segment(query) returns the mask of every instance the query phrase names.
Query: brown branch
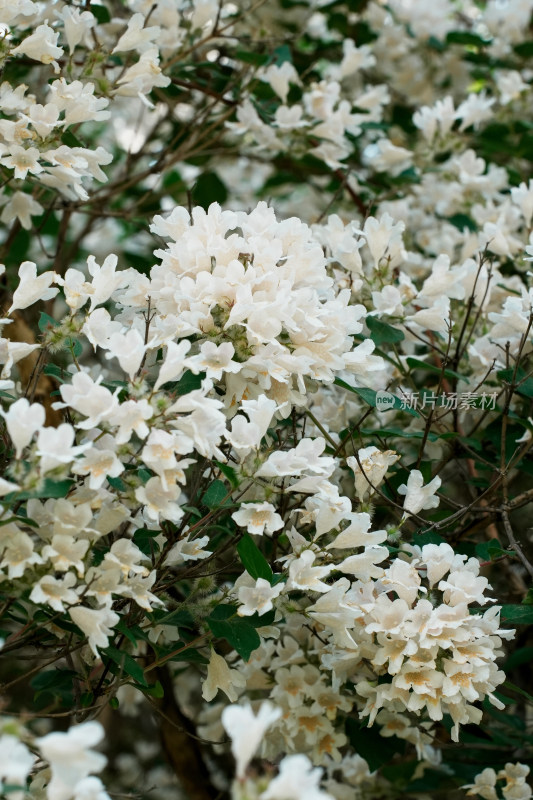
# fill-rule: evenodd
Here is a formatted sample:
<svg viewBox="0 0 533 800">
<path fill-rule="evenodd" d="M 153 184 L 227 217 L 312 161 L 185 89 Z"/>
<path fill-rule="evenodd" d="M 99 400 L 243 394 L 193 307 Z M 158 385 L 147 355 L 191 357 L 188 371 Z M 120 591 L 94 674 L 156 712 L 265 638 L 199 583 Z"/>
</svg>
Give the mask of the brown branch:
<svg viewBox="0 0 533 800">
<path fill-rule="evenodd" d="M 209 778 L 209 771 L 205 763 L 193 723 L 182 712 L 176 700 L 171 674 L 168 667 L 158 667 L 156 675 L 163 688 L 164 696 L 153 702 L 164 712 L 159 715 L 159 729 L 163 748 L 168 762 L 173 769 L 182 786 L 185 796 L 190 800 L 217 800 L 228 795 L 221 795 L 219 790 L 212 784 Z"/>
</svg>

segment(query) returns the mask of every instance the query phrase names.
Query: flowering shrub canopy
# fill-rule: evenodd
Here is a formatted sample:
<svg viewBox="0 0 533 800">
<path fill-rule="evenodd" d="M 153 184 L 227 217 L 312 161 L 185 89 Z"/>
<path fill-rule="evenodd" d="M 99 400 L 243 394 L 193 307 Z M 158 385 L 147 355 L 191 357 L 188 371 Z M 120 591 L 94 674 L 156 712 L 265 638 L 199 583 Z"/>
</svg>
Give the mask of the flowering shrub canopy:
<svg viewBox="0 0 533 800">
<path fill-rule="evenodd" d="M 259 0 L 246 6 L 222 0 L 0 0 L 0 272 L 2 309 L 0 323 L 0 659 L 4 697 L 0 722 L 0 792 L 11 800 L 108 800 L 113 797 L 261 800 L 345 800 L 373 798 L 530 799 L 531 696 L 523 668 L 531 659 L 533 548 L 529 530 L 533 433 L 533 305 L 532 30 L 533 0 L 349 0 Z"/>
</svg>

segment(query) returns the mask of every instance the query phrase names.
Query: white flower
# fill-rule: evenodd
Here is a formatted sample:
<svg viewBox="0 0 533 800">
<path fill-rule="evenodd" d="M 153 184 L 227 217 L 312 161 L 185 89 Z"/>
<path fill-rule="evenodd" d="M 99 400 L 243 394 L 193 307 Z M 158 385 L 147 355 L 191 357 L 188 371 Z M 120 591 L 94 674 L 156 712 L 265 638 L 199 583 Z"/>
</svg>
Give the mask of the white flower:
<svg viewBox="0 0 533 800">
<path fill-rule="evenodd" d="M 147 560 L 148 558 L 130 539 L 118 539 L 112 545 L 109 552 L 105 554 L 104 560 L 119 565 L 123 574 L 124 578 L 127 578 L 130 572 L 146 576 L 148 573 L 148 569 L 138 564 L 139 561 Z"/>
<path fill-rule="evenodd" d="M 327 576 L 334 569 L 334 565 L 330 565 L 319 567 L 312 567 L 316 554 L 312 550 L 308 549 L 303 551 L 299 557 L 291 562 L 289 569 L 289 581 L 287 585 L 287 589 L 299 589 L 320 592 L 327 592 L 331 587 L 327 584 L 323 583 L 320 579 Z"/>
<path fill-rule="evenodd" d="M 306 755 L 297 754 L 284 757 L 280 764 L 278 776 L 271 781 L 268 787 L 260 796 L 260 800 L 333 800 L 332 796 L 318 788 L 322 772 L 321 768 L 313 768 L 313 764 Z"/>
<path fill-rule="evenodd" d="M 508 70 L 504 71 L 497 71 L 495 74 L 496 85 L 500 95 L 500 103 L 503 105 L 507 104 L 519 97 L 521 93 L 525 91 L 529 88 L 528 84 L 523 81 L 520 72 L 513 70 Z"/>
<path fill-rule="evenodd" d="M 110 796 L 106 792 L 101 780 L 94 776 L 89 776 L 79 781 L 74 788 L 74 796 L 73 800 L 111 800 Z M 120 688 L 126 688 L 126 686 Z"/>
<path fill-rule="evenodd" d="M 498 778 L 506 780 L 506 786 L 501 790 L 505 800 L 530 800 L 532 793 L 531 787 L 526 783 L 526 779 L 530 772 L 529 766 L 519 763 L 506 763 L 504 769 L 498 773 Z"/>
<path fill-rule="evenodd" d="M 222 712 L 222 723 L 232 742 L 231 749 L 236 762 L 236 773 L 238 778 L 242 778 L 250 761 L 253 757 L 267 729 L 281 717 L 282 711 L 274 706 L 266 700 L 260 707 L 256 717 L 249 704 L 244 706 L 236 705 L 227 706 Z"/>
<path fill-rule="evenodd" d="M 95 381 L 86 372 L 78 372 L 73 376 L 71 384 L 61 384 L 60 391 L 63 403 L 57 402 L 53 404 L 54 409 L 69 407 L 88 418 L 76 424 L 79 429 L 89 430 L 94 428 L 116 411 L 118 404 L 117 398 L 118 390 L 113 394 L 105 387 L 101 386 L 102 376 Z"/>
<path fill-rule="evenodd" d="M 40 429 L 37 441 L 37 453 L 40 457 L 40 471 L 43 474 L 59 466 L 70 463 L 80 454 L 90 447 L 90 442 L 77 446 L 73 446 L 75 436 L 75 432 L 71 425 L 67 423 L 63 423 L 56 428 L 48 427 Z"/>
<path fill-rule="evenodd" d="M 161 30 L 159 26 L 144 28 L 145 20 L 144 14 L 136 13 L 129 18 L 126 31 L 121 36 L 112 52 L 112 53 L 125 52 L 132 50 L 136 50 L 141 53 L 151 45 L 153 41 L 159 37 Z"/>
<path fill-rule="evenodd" d="M 405 321 L 409 323 L 414 323 L 419 329 L 432 331 L 447 336 L 452 323 L 450 317 L 450 298 L 444 295 L 440 295 L 433 303 L 431 307 L 422 309 L 406 317 Z"/>
<path fill-rule="evenodd" d="M 91 297 L 90 311 L 92 312 L 95 307 L 107 301 L 115 290 L 124 286 L 127 281 L 127 275 L 125 271 L 116 273 L 116 268 L 118 261 L 118 257 L 113 254 L 109 254 L 105 259 L 101 267 L 96 261 L 95 257 L 91 255 L 87 258 L 87 268 L 93 280 L 86 285 Z"/>
<path fill-rule="evenodd" d="M 403 505 L 405 511 L 409 514 L 418 514 L 419 511 L 435 508 L 439 505 L 440 499 L 434 495 L 442 484 L 441 478 L 437 476 L 425 486 L 422 474 L 419 470 L 411 470 L 408 479 L 407 485 L 403 484 L 398 488 L 398 493 L 406 496 Z"/>
<path fill-rule="evenodd" d="M 254 586 L 250 587 L 246 586 L 240 586 L 238 590 L 238 599 L 241 604 L 237 612 L 239 616 L 250 616 L 256 613 L 260 615 L 264 614 L 273 609 L 272 600 L 279 596 L 284 587 L 284 583 L 279 583 L 275 586 L 271 586 L 269 582 L 262 578 L 258 578 Z"/>
<path fill-rule="evenodd" d="M 62 287 L 66 302 L 70 309 L 74 312 L 80 309 L 86 302 L 89 297 L 90 289 L 90 285 L 86 281 L 86 276 L 80 271 L 70 267 L 65 273 L 62 283 Z"/>
<path fill-rule="evenodd" d="M 187 534 L 172 546 L 163 564 L 165 566 L 175 566 L 190 560 L 197 560 L 206 558 L 212 555 L 211 551 L 201 549 L 210 542 L 209 536 L 205 536 L 194 539 L 189 538 L 191 534 Z"/>
<path fill-rule="evenodd" d="M 51 288 L 52 283 L 54 283 L 58 277 L 55 272 L 45 272 L 37 277 L 37 268 L 35 263 L 29 261 L 25 261 L 20 265 L 18 273 L 19 277 L 19 284 L 13 295 L 13 301 L 8 313 L 10 314 L 15 310 L 25 309 L 26 308 L 39 300 L 48 300 L 56 296 L 59 291 L 59 288 Z"/>
<path fill-rule="evenodd" d="M 343 51 L 343 58 L 339 68 L 339 73 L 338 78 L 339 80 L 352 75 L 362 69 L 368 69 L 376 64 L 376 57 L 372 54 L 370 45 L 364 45 L 357 47 L 352 39 L 344 39 L 342 43 Z"/>
<path fill-rule="evenodd" d="M 118 426 L 115 436 L 116 444 L 123 444 L 129 441 L 133 432 L 141 439 L 147 438 L 149 432 L 149 428 L 146 422 L 154 415 L 154 411 L 147 399 L 143 398 L 139 401 L 131 400 L 124 401 L 109 417 L 109 422 L 114 426 Z"/>
<path fill-rule="evenodd" d="M 12 342 L 4 338 L 0 338 L 0 364 L 4 364 L 0 375 L 0 379 L 5 379 L 10 375 L 12 366 L 20 361 L 34 351 L 41 348 L 39 344 L 29 344 L 22 342 Z M 6 389 L 13 385 L 9 380 L 0 380 L 1 389 Z"/>
<path fill-rule="evenodd" d="M 0 497 L 10 493 L 19 491 L 22 489 L 19 485 L 9 481 L 3 478 L 0 478 Z"/>
<path fill-rule="evenodd" d="M 158 522 L 160 518 L 174 522 L 178 522 L 184 513 L 180 506 L 177 502 L 181 493 L 180 487 L 176 485 L 163 486 L 161 478 L 159 476 L 150 478 L 144 487 L 140 487 L 136 489 L 135 496 L 138 501 L 144 505 L 144 510 L 147 517 L 153 521 Z"/>
<path fill-rule="evenodd" d="M 25 794 L 24 789 L 26 784 L 26 780 L 32 768 L 36 758 L 28 749 L 17 737 L 7 733 L 0 736 L 0 793 L 3 793 L 3 784 L 11 786 L 17 786 L 21 787 L 21 792 L 10 790 L 9 795 L 14 800 L 22 800 Z"/>
<path fill-rule="evenodd" d="M 528 228 L 531 227 L 531 223 L 533 216 L 533 182 L 531 179 L 527 185 L 524 181 L 517 187 L 512 187 L 511 192 L 512 202 L 519 207 L 523 215 L 525 221 Z"/>
<path fill-rule="evenodd" d="M 434 544 L 428 544 L 423 546 L 422 551 L 422 560 L 426 565 L 427 577 L 431 589 L 450 569 L 454 560 L 455 556 L 453 549 L 449 544 L 443 542 L 438 545 Z"/>
<path fill-rule="evenodd" d="M 30 600 L 35 603 L 46 604 L 56 611 L 61 613 L 65 612 L 65 604 L 70 605 L 74 605 L 79 602 L 79 598 L 76 592 L 72 588 L 76 583 L 76 579 L 73 573 L 69 572 L 60 579 L 58 579 L 50 575 L 45 575 L 34 585 L 30 596 Z"/>
<path fill-rule="evenodd" d="M 405 223 L 401 222 L 395 223 L 392 217 L 387 212 L 378 219 L 369 216 L 366 221 L 362 233 L 366 240 L 367 245 L 374 260 L 374 264 L 377 268 L 382 259 L 390 260 L 389 266 L 396 266 L 404 260 L 405 254 L 403 247 L 402 233 L 405 229 Z"/>
<path fill-rule="evenodd" d="M 353 575 L 361 580 L 365 581 L 371 578 L 379 578 L 383 573 L 383 568 L 376 566 L 388 557 L 389 553 L 387 547 L 375 546 L 367 546 L 362 553 L 350 556 L 336 566 L 337 568 L 344 573 Z"/>
<path fill-rule="evenodd" d="M 374 446 L 358 450 L 358 460 L 353 456 L 347 457 L 346 462 L 353 471 L 355 476 L 355 490 L 358 497 L 361 501 L 375 490 L 372 487 L 378 488 L 383 480 L 390 466 L 398 461 L 400 457 L 396 452 L 391 450 L 381 451 Z"/>
<path fill-rule="evenodd" d="M 58 14 L 58 17 L 63 20 L 65 37 L 71 54 L 72 54 L 76 46 L 81 42 L 85 35 L 96 23 L 96 19 L 90 11 L 85 11 L 81 12 L 79 8 L 75 8 L 68 6 L 64 6 Z"/>
<path fill-rule="evenodd" d="M 154 47 L 143 52 L 138 62 L 127 69 L 125 73 L 116 81 L 120 88 L 116 91 L 118 95 L 129 96 L 138 96 L 143 97 L 156 87 L 165 88 L 171 81 L 170 77 L 163 75 L 161 68 L 159 66 L 159 54 L 158 49 Z"/>
<path fill-rule="evenodd" d="M 154 570 L 145 577 L 135 573 L 127 578 L 117 591 L 123 596 L 131 598 L 140 606 L 149 612 L 153 611 L 152 604 L 163 607 L 164 603 L 155 595 L 150 590 L 155 582 L 156 578 L 156 571 Z"/>
<path fill-rule="evenodd" d="M 496 98 L 491 98 L 487 97 L 486 92 L 483 91 L 478 94 L 469 94 L 468 98 L 460 104 L 456 112 L 456 118 L 463 120 L 458 130 L 463 131 L 472 125 L 477 129 L 480 123 L 489 119 L 494 115 L 490 107 L 496 102 Z"/>
<path fill-rule="evenodd" d="M 105 349 L 110 336 L 115 332 L 119 332 L 122 328 L 121 324 L 117 321 L 113 321 L 108 311 L 103 308 L 98 308 L 89 314 L 82 328 L 82 332 L 91 343 L 95 352 L 97 346 L 101 347 Z M 88 291 L 87 287 L 91 284 L 84 284 L 84 292 Z"/>
<path fill-rule="evenodd" d="M 8 432 L 15 447 L 15 458 L 20 459 L 23 450 L 30 442 L 34 434 L 44 426 L 45 420 L 45 411 L 44 407 L 37 403 L 32 404 L 25 398 L 21 398 L 10 406 L 7 413 L 0 409 L 0 415 L 4 417 Z"/>
<path fill-rule="evenodd" d="M 78 783 L 89 776 L 93 772 L 101 772 L 107 761 L 105 756 L 90 749 L 101 742 L 104 736 L 104 730 L 101 724 L 95 720 L 71 727 L 67 732 L 53 732 L 35 741 L 44 759 L 50 763 L 52 777 L 47 787 L 47 794 L 48 800 L 70 800 L 74 794 Z"/>
<path fill-rule="evenodd" d="M 416 600 L 421 582 L 421 579 L 415 567 L 411 564 L 397 557 L 386 571 L 382 581 L 383 585 L 391 589 L 403 600 L 410 605 Z"/>
<path fill-rule="evenodd" d="M 0 568 L 8 567 L 8 579 L 17 578 L 22 576 L 26 568 L 34 564 L 39 564 L 43 563 L 42 559 L 39 554 L 34 552 L 34 543 L 30 536 L 17 528 L 12 533 L 6 526 L 3 530 L 3 557 L 0 563 Z"/>
<path fill-rule="evenodd" d="M 246 685 L 246 678 L 237 669 L 230 669 L 225 659 L 212 649 L 208 667 L 207 676 L 202 685 L 202 696 L 205 701 L 209 702 L 214 698 L 220 689 L 225 693 L 229 700 L 233 703 L 237 700 L 239 692 L 236 689 L 243 689 Z"/>
<path fill-rule="evenodd" d="M 261 503 L 247 503 L 242 505 L 240 509 L 232 514 L 234 521 L 241 527 L 245 527 L 249 533 L 257 535 L 262 535 L 263 533 L 272 534 L 284 526 L 283 520 L 271 503 L 265 501 Z"/>
<path fill-rule="evenodd" d="M 83 606 L 69 609 L 69 613 L 72 619 L 76 624 L 88 638 L 88 643 L 95 656 L 99 656 L 97 647 L 105 648 L 109 645 L 108 637 L 112 635 L 112 629 L 119 621 L 119 615 L 107 608 L 93 609 Z"/>
<path fill-rule="evenodd" d="M 3 209 L 0 217 L 0 221 L 7 225 L 17 218 L 22 226 L 25 230 L 30 230 L 32 226 L 31 216 L 40 215 L 44 210 L 43 206 L 39 203 L 28 193 L 19 191 L 15 191 L 9 198 Z"/>
<path fill-rule="evenodd" d="M 469 790 L 465 793 L 469 796 L 477 795 L 485 800 L 498 800 L 498 795 L 496 789 L 496 782 L 497 778 L 496 773 L 493 768 L 487 768 L 475 776 L 474 784 L 466 784 L 460 788 Z"/>
<path fill-rule="evenodd" d="M 189 449 L 190 439 L 181 437 L 179 433 L 168 433 L 159 429 L 153 429 L 141 453 L 141 457 L 145 464 L 159 476 L 165 490 L 171 483 L 186 483 L 185 469 L 196 461 L 193 459 L 183 459 L 177 460 L 175 454 L 182 449 Z"/>
<path fill-rule="evenodd" d="M 160 368 L 158 377 L 154 386 L 154 391 L 156 391 L 165 383 L 179 379 L 181 376 L 185 366 L 185 359 L 186 355 L 190 349 L 191 343 L 187 340 L 183 340 L 178 343 L 172 342 L 168 342 L 166 355 L 164 363 Z"/>
<path fill-rule="evenodd" d="M 488 582 L 488 579 L 482 576 L 475 576 L 469 569 L 461 569 L 450 572 L 447 580 L 441 580 L 438 585 L 438 589 L 444 593 L 443 598 L 444 602 L 452 606 L 458 605 L 464 603 L 471 604 L 469 603 L 477 602 L 483 605 L 490 599 L 484 596 L 484 590 L 492 588 Z"/>
<path fill-rule="evenodd" d="M 368 145 L 363 152 L 363 162 L 368 164 L 374 169 L 379 172 L 388 172 L 393 176 L 397 175 L 410 166 L 413 155 L 411 151 L 404 148 L 393 145 L 389 139 L 383 138 L 372 144 Z"/>
<path fill-rule="evenodd" d="M 11 52 L 12 55 L 26 55 L 28 58 L 39 61 L 44 64 L 52 64 L 57 74 L 59 67 L 55 59 L 60 58 L 64 52 L 62 48 L 57 46 L 57 41 L 60 33 L 55 31 L 45 23 L 38 26 L 33 33 L 26 37 L 21 44 L 14 48 Z"/>
<path fill-rule="evenodd" d="M 124 471 L 125 467 L 112 449 L 106 449 L 103 447 L 91 447 L 86 451 L 81 459 L 77 461 L 72 468 L 72 473 L 80 475 L 89 475 L 89 489 L 98 489 L 103 485 L 108 476 L 112 478 L 116 478 Z"/>
<path fill-rule="evenodd" d="M 106 346 L 109 351 L 106 355 L 107 360 L 116 356 L 120 366 L 128 375 L 131 381 L 140 367 L 147 347 L 144 342 L 143 338 L 137 329 L 131 329 L 126 334 L 118 333 L 112 333 L 108 340 Z"/>
<path fill-rule="evenodd" d="M 346 518 L 349 523 L 326 548 L 327 550 L 334 549 L 353 549 L 357 547 L 366 547 L 381 544 L 387 537 L 387 532 L 383 530 L 369 532 L 371 521 L 369 513 L 355 513 L 349 512 Z"/>
<path fill-rule="evenodd" d="M 224 342 L 217 346 L 214 342 L 208 341 L 202 344 L 198 355 L 190 357 L 186 360 L 186 366 L 195 374 L 201 372 L 205 372 L 206 376 L 215 380 L 220 380 L 225 372 L 235 373 L 239 372 L 242 367 L 241 363 L 231 360 L 235 352 L 233 345 L 229 342 Z"/>
<path fill-rule="evenodd" d="M 61 572 L 68 571 L 72 566 L 76 569 L 80 578 L 84 572 L 84 566 L 83 559 L 89 547 L 89 541 L 84 539 L 76 541 L 73 536 L 62 534 L 57 534 L 53 536 L 51 544 L 44 547 L 41 554 L 44 560 L 49 559 L 52 563 L 56 571 Z"/>
<path fill-rule="evenodd" d="M 288 61 L 284 61 L 281 65 L 273 64 L 266 68 L 260 76 L 261 81 L 269 83 L 274 92 L 280 97 L 282 103 L 286 103 L 290 83 L 298 85 L 301 83 L 298 73 L 292 64 Z"/>
</svg>

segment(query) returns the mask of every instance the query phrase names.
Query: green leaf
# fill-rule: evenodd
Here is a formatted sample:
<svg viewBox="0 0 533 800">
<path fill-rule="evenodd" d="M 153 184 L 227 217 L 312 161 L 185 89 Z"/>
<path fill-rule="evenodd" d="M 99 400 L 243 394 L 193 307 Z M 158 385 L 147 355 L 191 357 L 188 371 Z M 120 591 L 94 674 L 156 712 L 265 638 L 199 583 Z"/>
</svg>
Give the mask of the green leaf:
<svg viewBox="0 0 533 800">
<path fill-rule="evenodd" d="M 54 364 L 47 364 L 43 370 L 44 374 L 52 377 L 62 384 L 73 377 L 67 372 L 60 367 Z"/>
<path fill-rule="evenodd" d="M 526 41 L 513 46 L 514 52 L 519 56 L 523 58 L 528 58 L 533 56 L 533 41 Z"/>
<path fill-rule="evenodd" d="M 404 340 L 405 336 L 403 331 L 395 328 L 389 324 L 377 319 L 376 317 L 370 315 L 366 317 L 366 324 L 370 331 L 371 338 L 377 346 L 379 346 L 384 343 L 395 343 Z"/>
<path fill-rule="evenodd" d="M 194 648 L 190 642 L 182 641 L 172 642 L 172 647 L 165 650 L 157 650 L 157 655 L 159 659 L 164 659 L 170 661 L 185 661 L 193 663 L 207 665 L 209 660 L 196 648 Z"/>
<path fill-rule="evenodd" d="M 533 624 L 533 607 L 529 605 L 513 604 L 501 605 L 501 617 L 502 623 L 514 625 L 526 625 Z"/>
<path fill-rule="evenodd" d="M 469 379 L 452 370 L 448 369 L 443 369 L 434 365 L 413 357 L 407 357 L 406 362 L 410 368 L 424 370 L 439 375 L 443 373 L 445 377 L 453 379 L 453 378 L 462 380 L 469 383 Z"/>
<path fill-rule="evenodd" d="M 234 57 L 243 62 L 253 64 L 257 66 L 263 66 L 268 64 L 271 59 L 270 55 L 266 54 L 261 54 L 244 50 L 236 50 Z"/>
<path fill-rule="evenodd" d="M 153 614 L 156 624 L 167 625 L 182 628 L 192 629 L 194 626 L 194 620 L 188 609 L 184 607 L 180 607 L 168 613 L 159 611 L 159 612 Z"/>
<path fill-rule="evenodd" d="M 527 592 L 523 600 L 522 601 L 522 605 L 533 605 L 533 587 L 530 587 Z"/>
<path fill-rule="evenodd" d="M 505 662 L 504 667 L 506 672 L 524 664 L 533 662 L 533 646 L 527 646 L 517 650 L 510 655 Z"/>
<path fill-rule="evenodd" d="M 230 484 L 234 489 L 238 488 L 239 484 L 239 480 L 237 475 L 234 469 L 226 464 L 223 463 L 216 460 L 214 462 L 223 474 L 228 480 Z"/>
<path fill-rule="evenodd" d="M 213 635 L 218 638 L 224 638 L 238 654 L 242 657 L 244 661 L 248 661 L 252 652 L 260 646 L 261 640 L 250 619 L 237 616 L 237 607 L 223 604 L 216 607 L 206 621 Z"/>
<path fill-rule="evenodd" d="M 69 147 L 83 147 L 83 143 L 75 136 L 71 130 L 65 130 L 61 136 L 61 140 L 63 144 Z"/>
<path fill-rule="evenodd" d="M 36 498 L 62 498 L 66 496 L 74 484 L 74 480 L 68 479 L 57 481 L 46 478 L 41 486 L 37 489 L 18 492 L 13 492 L 7 495 L 3 498 L 3 502 L 9 503 L 15 501 Z"/>
<path fill-rule="evenodd" d="M 98 24 L 104 24 L 110 22 L 111 18 L 110 14 L 108 9 L 103 5 L 92 4 L 90 7 L 90 10 L 97 20 Z"/>
<path fill-rule="evenodd" d="M 127 625 L 124 619 L 120 619 L 118 623 L 113 627 L 121 633 L 135 646 L 137 645 L 139 640 L 145 640 L 146 636 L 138 625 Z"/>
<path fill-rule="evenodd" d="M 487 562 L 493 561 L 502 556 L 515 555 L 510 551 L 505 550 L 497 539 L 493 538 L 488 541 L 481 542 L 476 545 L 475 552 L 477 558 Z"/>
<path fill-rule="evenodd" d="M 417 533 L 413 534 L 413 543 L 418 546 L 422 547 L 427 544 L 440 544 L 445 542 L 445 539 L 444 539 L 434 531 L 430 531 L 423 533 Z"/>
<path fill-rule="evenodd" d="M 244 566 L 254 580 L 262 578 L 272 584 L 273 574 L 272 569 L 250 535 L 245 534 L 239 542 L 237 546 L 237 550 Z"/>
<path fill-rule="evenodd" d="M 8 518 L 0 520 L 0 527 L 9 524 L 13 522 L 20 524 L 27 525 L 33 527 L 39 528 L 40 524 L 34 520 L 25 516 L 21 515 Z"/>
<path fill-rule="evenodd" d="M 459 44 L 481 48 L 485 47 L 491 43 L 491 39 L 487 40 L 476 34 L 465 31 L 450 31 L 446 37 L 446 42 L 449 44 Z"/>
<path fill-rule="evenodd" d="M 65 340 L 65 345 L 71 352 L 74 358 L 79 358 L 83 351 L 82 345 L 79 340 L 75 339 L 71 337 L 67 337 Z"/>
<path fill-rule="evenodd" d="M 474 220 L 469 216 L 462 213 L 458 213 L 446 218 L 448 222 L 462 232 L 465 228 L 472 232 L 477 232 L 478 227 Z"/>
<path fill-rule="evenodd" d="M 150 557 L 151 556 L 158 553 L 160 549 L 159 544 L 154 540 L 162 533 L 159 530 L 139 529 L 133 534 L 132 540 L 135 545 L 140 549 L 143 554 Z"/>
<path fill-rule="evenodd" d="M 226 506 L 231 504 L 229 498 L 227 498 L 228 492 L 227 488 L 223 482 L 219 480 L 215 480 L 210 485 L 202 498 L 202 503 L 210 509 L 217 508 L 222 505 Z"/>
<path fill-rule="evenodd" d="M 110 646 L 102 651 L 106 656 L 110 659 L 125 673 L 129 676 L 137 683 L 144 687 L 149 686 L 145 678 L 143 669 L 139 663 L 130 655 L 124 651 L 123 651 Z"/>
<path fill-rule="evenodd" d="M 155 684 L 145 687 L 141 689 L 144 693 L 156 698 L 160 698 L 164 697 L 164 690 L 160 681 L 156 681 Z"/>
<path fill-rule="evenodd" d="M 383 437 L 393 436 L 405 439 L 420 439 L 424 438 L 424 431 L 406 431 L 399 428 L 388 427 L 379 429 L 379 435 Z M 442 438 L 453 438 L 457 435 L 452 432 L 452 436 L 450 437 L 446 434 L 439 434 L 430 432 L 427 437 L 429 441 L 437 441 Z M 376 437 L 376 429 L 360 429 L 359 433 L 363 436 L 369 436 Z"/>
<path fill-rule="evenodd" d="M 521 384 L 514 390 L 519 394 L 528 398 L 533 398 L 533 377 L 526 377 L 526 373 L 520 368 L 515 375 L 515 382 Z M 510 383 L 513 379 L 514 372 L 514 368 L 497 371 L 497 377 L 500 379 Z"/>
<path fill-rule="evenodd" d="M 166 384 L 170 391 L 180 396 L 182 396 L 201 388 L 202 379 L 205 378 L 205 373 L 201 373 L 197 375 L 188 370 L 182 376 L 179 381 Z"/>
<path fill-rule="evenodd" d="M 504 687 L 519 694 L 525 698 L 531 703 L 533 703 L 533 696 L 526 691 L 519 687 L 509 681 L 505 681 L 503 684 Z"/>
<path fill-rule="evenodd" d="M 54 328 L 59 326 L 61 324 L 55 320 L 47 314 L 41 310 L 40 317 L 38 323 L 39 331 L 44 332 L 50 327 Z"/>
<path fill-rule="evenodd" d="M 280 66 L 285 62 L 291 62 L 292 58 L 290 48 L 285 44 L 284 44 L 274 49 L 273 54 L 275 57 L 275 65 Z"/>
<path fill-rule="evenodd" d="M 38 673 L 30 682 L 30 686 L 37 692 L 48 691 L 60 695 L 66 692 L 72 693 L 72 682 L 77 676 L 77 672 L 70 670 L 55 669 Z"/>
<path fill-rule="evenodd" d="M 87 691 L 82 693 L 80 699 L 81 705 L 84 709 L 94 704 L 94 696 L 93 692 Z"/>
<path fill-rule="evenodd" d="M 334 384 L 358 395 L 369 405 L 375 408 L 376 406 L 376 398 L 377 392 L 372 389 L 361 387 L 355 387 L 351 386 L 341 379 L 336 377 Z M 417 411 L 407 406 L 403 409 L 401 399 L 389 393 L 392 398 L 392 401 L 388 411 L 393 409 L 403 411 L 408 414 L 416 417 L 420 416 Z"/>
<path fill-rule="evenodd" d="M 212 203 L 217 202 L 222 204 L 227 200 L 228 194 L 226 187 L 216 173 L 212 172 L 205 172 L 200 175 L 197 180 L 191 193 L 193 203 L 202 206 L 206 211 Z"/>
<path fill-rule="evenodd" d="M 380 735 L 377 727 L 361 727 L 361 721 L 350 718 L 346 719 L 346 734 L 350 743 L 354 749 L 356 753 L 366 760 L 372 772 L 389 762 L 398 753 L 402 753 L 405 749 L 405 743 L 396 737 L 385 738 Z"/>
<path fill-rule="evenodd" d="M 111 487 L 120 492 L 126 492 L 127 488 L 126 484 L 118 477 L 112 478 L 114 477 L 107 476 L 107 481 Z"/>
</svg>

